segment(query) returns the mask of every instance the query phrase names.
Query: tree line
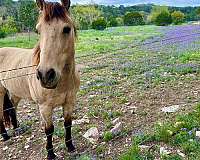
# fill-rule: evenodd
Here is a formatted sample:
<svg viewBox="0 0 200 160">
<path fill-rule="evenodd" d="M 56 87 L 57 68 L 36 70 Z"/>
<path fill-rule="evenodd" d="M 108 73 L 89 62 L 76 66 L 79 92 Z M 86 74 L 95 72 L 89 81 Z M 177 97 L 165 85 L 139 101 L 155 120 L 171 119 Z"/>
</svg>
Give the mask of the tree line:
<svg viewBox="0 0 200 160">
<path fill-rule="evenodd" d="M 71 11 L 74 20 L 78 29 L 82 30 L 85 29 L 97 29 L 102 30 L 108 27 L 138 25 L 152 24 L 159 25 L 180 24 L 184 22 L 191 21 L 196 21 L 200 19 L 200 7 L 177 7 L 157 6 L 153 4 L 130 6 L 126 7 L 122 5 L 118 7 L 114 6 L 106 6 L 100 5 L 93 4 L 89 5 L 76 5 L 72 6 Z M 38 14 L 39 13 L 34 0 L 20 0 L 16 1 L 8 0 L 0 0 L 0 37 L 4 37 L 8 34 L 12 33 L 28 31 L 34 31 L 37 20 Z"/>
</svg>

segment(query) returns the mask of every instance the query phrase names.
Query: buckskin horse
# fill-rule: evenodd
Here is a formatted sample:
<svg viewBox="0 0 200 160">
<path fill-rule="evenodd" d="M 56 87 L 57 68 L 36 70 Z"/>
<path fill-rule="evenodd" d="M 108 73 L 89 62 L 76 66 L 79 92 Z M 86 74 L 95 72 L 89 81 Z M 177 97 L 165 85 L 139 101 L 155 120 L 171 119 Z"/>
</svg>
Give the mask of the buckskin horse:
<svg viewBox="0 0 200 160">
<path fill-rule="evenodd" d="M 6 48 L 1 48 L 0 51 L 0 107 L 0 132 L 5 142 L 9 137 L 5 128 L 5 124 L 9 124 L 11 122 L 14 128 L 18 127 L 16 116 L 15 109 L 20 99 L 30 99 L 36 102 L 39 106 L 40 114 L 45 125 L 45 131 L 47 139 L 46 147 L 48 154 L 47 159 L 54 159 L 56 156 L 53 150 L 52 138 L 54 130 L 54 126 L 52 120 L 52 115 L 54 107 L 63 106 L 64 125 L 66 134 L 65 138 L 65 142 L 69 152 L 73 152 L 75 148 L 72 142 L 71 132 L 72 118 L 72 114 L 76 99 L 76 95 L 79 89 L 80 81 L 78 73 L 75 66 L 75 48 L 76 30 L 73 22 L 70 16 L 69 10 L 70 6 L 70 0 L 61 0 L 61 4 L 57 2 L 46 2 L 43 0 L 35 0 L 40 10 L 40 14 L 36 28 L 40 35 L 40 40 L 34 49 Z M 6 80 L 2 80 L 11 77 L 11 72 L 5 72 L 3 71 L 21 68 L 31 65 L 36 67 L 26 68 L 25 72 L 27 76 Z M 36 73 L 33 75 L 27 75 L 30 73 Z"/>
</svg>

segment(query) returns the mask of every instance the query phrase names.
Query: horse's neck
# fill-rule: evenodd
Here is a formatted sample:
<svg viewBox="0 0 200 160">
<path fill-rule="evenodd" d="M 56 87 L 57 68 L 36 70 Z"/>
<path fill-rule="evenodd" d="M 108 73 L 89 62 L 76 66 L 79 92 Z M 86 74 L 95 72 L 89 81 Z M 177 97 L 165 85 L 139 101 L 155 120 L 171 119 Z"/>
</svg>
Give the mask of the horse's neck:
<svg viewBox="0 0 200 160">
<path fill-rule="evenodd" d="M 74 58 L 72 59 L 69 61 L 70 60 L 67 61 L 63 70 L 63 74 L 62 72 L 64 78 L 68 78 L 66 79 L 73 78 L 71 77 L 75 75 L 75 62 Z"/>
</svg>

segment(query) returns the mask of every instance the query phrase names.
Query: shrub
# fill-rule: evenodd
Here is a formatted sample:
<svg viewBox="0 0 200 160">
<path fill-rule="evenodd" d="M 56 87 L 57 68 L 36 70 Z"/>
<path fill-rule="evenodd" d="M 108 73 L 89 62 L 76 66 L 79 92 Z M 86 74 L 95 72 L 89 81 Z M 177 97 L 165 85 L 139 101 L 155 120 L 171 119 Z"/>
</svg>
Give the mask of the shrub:
<svg viewBox="0 0 200 160">
<path fill-rule="evenodd" d="M 172 23 L 172 18 L 170 14 L 171 13 L 169 13 L 165 11 L 162 12 L 157 16 L 155 20 L 155 24 L 159 26 L 166 26 Z"/>
<path fill-rule="evenodd" d="M 2 25 L 1 30 L 7 34 L 5 35 L 9 34 L 12 34 L 17 32 L 17 29 L 16 24 L 13 17 L 8 17 L 4 24 Z"/>
<path fill-rule="evenodd" d="M 130 12 L 132 13 L 127 13 L 124 17 L 124 24 L 128 26 L 129 26 L 144 25 L 145 23 L 142 15 L 138 12 Z"/>
<path fill-rule="evenodd" d="M 92 23 L 92 28 L 98 30 L 103 30 L 107 27 L 107 23 L 105 19 L 106 18 L 100 17 L 102 18 L 99 18 Z"/>
<path fill-rule="evenodd" d="M 105 132 L 103 135 L 103 140 L 106 142 L 108 142 L 113 139 L 113 134 L 112 133 L 108 131 L 109 132 Z"/>
<path fill-rule="evenodd" d="M 5 32 L 2 28 L 1 26 L 0 28 L 0 38 L 5 38 L 6 37 L 6 33 Z"/>
<path fill-rule="evenodd" d="M 118 26 L 123 26 L 124 25 L 124 21 L 123 18 L 119 17 L 117 17 L 116 20 L 118 24 Z"/>
<path fill-rule="evenodd" d="M 200 8 L 199 6 L 196 10 L 196 14 L 200 16 Z"/>
<path fill-rule="evenodd" d="M 109 26 L 112 27 L 117 27 L 118 26 L 118 22 L 117 22 L 116 18 L 111 18 L 109 22 Z"/>
<path fill-rule="evenodd" d="M 171 14 L 173 23 L 176 25 L 183 23 L 185 18 L 185 14 L 180 11 L 175 11 Z"/>
<path fill-rule="evenodd" d="M 162 13 L 166 13 L 170 15 L 169 10 L 170 9 L 166 6 L 153 6 L 150 14 L 147 19 L 149 23 L 154 24 L 156 24 L 156 20 L 158 16 Z"/>
</svg>

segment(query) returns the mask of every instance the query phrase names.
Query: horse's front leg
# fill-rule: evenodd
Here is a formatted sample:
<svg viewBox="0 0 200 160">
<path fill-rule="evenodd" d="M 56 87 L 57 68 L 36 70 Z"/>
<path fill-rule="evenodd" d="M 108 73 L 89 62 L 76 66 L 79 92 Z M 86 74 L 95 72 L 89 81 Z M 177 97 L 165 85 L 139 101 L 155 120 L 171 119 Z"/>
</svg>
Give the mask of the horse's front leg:
<svg viewBox="0 0 200 160">
<path fill-rule="evenodd" d="M 45 132 L 47 139 L 46 149 L 48 154 L 47 159 L 50 160 L 55 159 L 56 155 L 54 154 L 53 145 L 52 138 L 53 140 L 54 127 L 52 119 L 52 114 L 53 108 L 49 106 L 41 105 L 39 107 L 40 109 L 40 113 L 43 120 L 45 124 Z"/>
<path fill-rule="evenodd" d="M 63 105 L 64 119 L 65 135 L 65 142 L 67 149 L 68 147 L 68 152 L 74 152 L 75 150 L 75 148 L 72 142 L 71 130 L 72 124 L 72 111 L 74 106 L 71 104 L 66 104 L 64 107 Z"/>
</svg>

